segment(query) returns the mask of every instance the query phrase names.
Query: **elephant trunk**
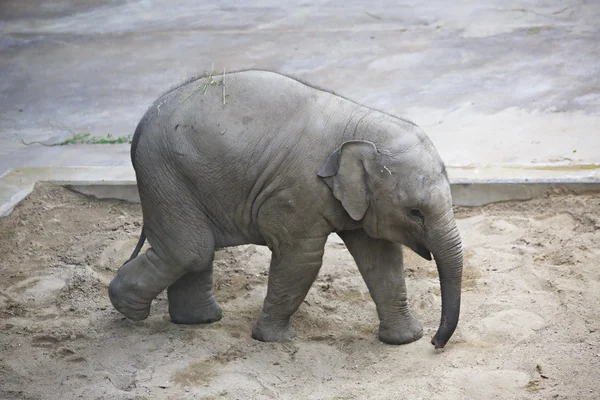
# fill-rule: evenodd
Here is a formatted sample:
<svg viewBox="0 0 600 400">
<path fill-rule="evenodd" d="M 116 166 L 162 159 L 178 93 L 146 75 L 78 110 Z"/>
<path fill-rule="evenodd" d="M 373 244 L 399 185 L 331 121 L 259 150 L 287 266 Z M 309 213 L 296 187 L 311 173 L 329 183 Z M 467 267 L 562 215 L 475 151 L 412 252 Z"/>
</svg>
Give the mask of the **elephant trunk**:
<svg viewBox="0 0 600 400">
<path fill-rule="evenodd" d="M 459 320 L 461 296 L 461 287 L 463 263 L 463 255 L 461 238 L 455 223 L 452 213 L 446 214 L 447 220 L 439 226 L 445 226 L 440 233 L 434 233 L 430 240 L 433 255 L 436 262 L 441 286 L 442 308 L 441 322 L 438 330 L 431 342 L 436 348 L 443 348 L 454 332 Z"/>
</svg>

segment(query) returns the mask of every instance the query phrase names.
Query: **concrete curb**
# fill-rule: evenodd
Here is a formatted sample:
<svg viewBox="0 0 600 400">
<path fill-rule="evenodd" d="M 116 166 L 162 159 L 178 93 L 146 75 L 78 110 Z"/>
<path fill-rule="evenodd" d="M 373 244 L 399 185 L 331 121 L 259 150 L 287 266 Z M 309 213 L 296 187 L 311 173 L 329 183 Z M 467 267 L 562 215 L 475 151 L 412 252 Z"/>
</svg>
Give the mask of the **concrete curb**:
<svg viewBox="0 0 600 400">
<path fill-rule="evenodd" d="M 528 200 L 542 195 L 548 192 L 568 192 L 578 194 L 588 192 L 600 192 L 600 165 L 580 165 L 559 167 L 549 166 L 457 167 L 447 167 L 452 189 L 454 204 L 458 206 L 479 206 L 496 202 L 515 200 Z M 129 166 L 121 167 L 60 167 L 11 169 L 0 177 L 0 217 L 9 215 L 17 204 L 29 195 L 37 182 L 49 182 L 63 185 L 74 191 L 101 199 L 117 199 L 133 202 L 139 202 L 134 170 Z"/>
</svg>

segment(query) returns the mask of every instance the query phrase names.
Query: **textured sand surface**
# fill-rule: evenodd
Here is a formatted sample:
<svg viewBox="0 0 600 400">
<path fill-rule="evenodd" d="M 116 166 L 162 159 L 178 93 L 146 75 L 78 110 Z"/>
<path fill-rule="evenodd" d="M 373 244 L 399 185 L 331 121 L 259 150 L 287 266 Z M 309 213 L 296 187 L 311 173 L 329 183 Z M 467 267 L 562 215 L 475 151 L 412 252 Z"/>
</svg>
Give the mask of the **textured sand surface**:
<svg viewBox="0 0 600 400">
<path fill-rule="evenodd" d="M 208 326 L 178 326 L 169 321 L 165 294 L 159 296 L 147 321 L 133 322 L 126 320 L 110 306 L 106 289 L 116 270 L 134 248 L 141 227 L 140 206 L 112 201 L 94 201 L 55 186 L 41 185 L 8 217 L 0 220 L 0 399 L 55 399 L 88 398 L 117 399 L 169 398 L 228 399 L 394 399 L 406 397 L 413 399 L 582 399 L 599 397 L 600 335 L 600 196 L 553 195 L 543 199 L 456 211 L 465 249 L 463 311 L 457 332 L 444 351 L 435 351 L 429 342 L 439 322 L 440 296 L 435 263 L 422 260 L 408 249 L 405 254 L 411 309 L 424 325 L 425 337 L 416 343 L 395 347 L 377 341 L 377 319 L 373 303 L 355 265 L 341 241 L 333 235 L 327 246 L 323 269 L 293 321 L 299 336 L 289 343 L 262 343 L 252 340 L 249 332 L 265 295 L 270 251 L 265 247 L 245 246 L 218 251 L 215 263 L 215 294 L 224 309 L 224 320 Z"/>
</svg>

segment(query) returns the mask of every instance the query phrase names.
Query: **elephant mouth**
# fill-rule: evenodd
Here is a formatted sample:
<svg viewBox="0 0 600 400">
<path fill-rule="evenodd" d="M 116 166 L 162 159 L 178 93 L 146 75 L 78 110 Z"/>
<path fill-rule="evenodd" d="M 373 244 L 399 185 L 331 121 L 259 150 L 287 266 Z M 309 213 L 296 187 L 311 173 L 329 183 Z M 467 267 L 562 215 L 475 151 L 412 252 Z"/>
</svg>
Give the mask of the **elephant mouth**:
<svg viewBox="0 0 600 400">
<path fill-rule="evenodd" d="M 420 244 L 413 244 L 415 245 L 409 247 L 413 250 L 413 251 L 426 260 L 430 261 L 432 260 L 432 256 L 430 251 L 424 246 Z"/>
</svg>

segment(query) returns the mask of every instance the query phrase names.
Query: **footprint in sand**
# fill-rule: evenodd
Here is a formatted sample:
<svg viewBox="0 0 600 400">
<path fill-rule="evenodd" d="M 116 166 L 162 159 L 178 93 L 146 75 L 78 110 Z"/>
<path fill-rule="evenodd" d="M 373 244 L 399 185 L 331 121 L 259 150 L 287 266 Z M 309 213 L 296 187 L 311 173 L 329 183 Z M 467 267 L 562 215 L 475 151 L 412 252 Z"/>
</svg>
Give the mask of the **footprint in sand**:
<svg viewBox="0 0 600 400">
<path fill-rule="evenodd" d="M 23 298 L 33 300 L 38 304 L 45 304 L 54 301 L 56 297 L 65 284 L 65 280 L 50 276 L 44 276 L 42 277 L 38 277 L 27 279 L 19 284 L 16 290 L 23 290 Z"/>
<path fill-rule="evenodd" d="M 528 311 L 516 309 L 510 309 L 493 313 L 486 317 L 480 320 L 476 320 L 472 322 L 467 334 L 472 340 L 488 342 L 513 343 L 524 340 L 535 334 L 535 332 L 545 326 L 545 322 L 543 318 L 537 314 Z"/>
<path fill-rule="evenodd" d="M 523 389 L 530 379 L 528 374 L 524 371 L 504 369 L 491 370 L 486 365 L 485 367 L 465 368 L 454 370 L 449 370 L 446 377 L 449 382 L 453 382 L 453 385 L 462 387 L 465 395 L 469 398 L 491 399 L 504 398 L 520 398 L 518 396 L 523 394 Z"/>
</svg>

